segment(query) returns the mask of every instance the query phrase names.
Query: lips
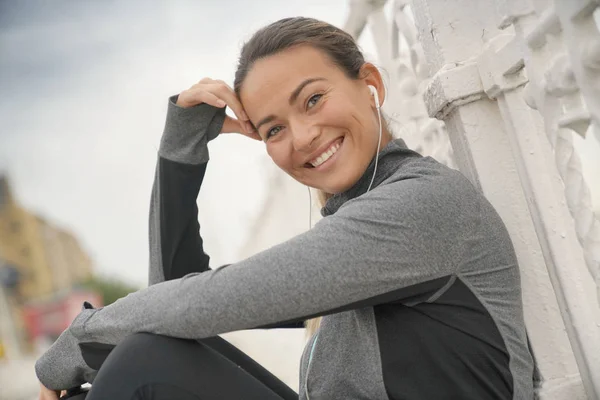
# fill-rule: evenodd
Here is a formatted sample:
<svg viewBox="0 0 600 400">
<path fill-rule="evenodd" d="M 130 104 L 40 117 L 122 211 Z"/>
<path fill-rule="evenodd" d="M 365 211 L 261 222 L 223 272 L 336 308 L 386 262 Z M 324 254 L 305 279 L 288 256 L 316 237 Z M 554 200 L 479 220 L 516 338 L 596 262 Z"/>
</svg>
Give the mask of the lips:
<svg viewBox="0 0 600 400">
<path fill-rule="evenodd" d="M 305 165 L 308 167 L 316 168 L 323 164 L 333 156 L 339 149 L 343 141 L 343 137 L 340 137 L 320 148 L 319 150 L 315 151 L 309 160 Z"/>
<path fill-rule="evenodd" d="M 314 160 L 309 163 L 315 167 L 317 167 L 325 162 L 330 158 L 337 152 L 340 147 L 340 143 L 334 143 L 330 148 L 321 155 Z"/>
</svg>

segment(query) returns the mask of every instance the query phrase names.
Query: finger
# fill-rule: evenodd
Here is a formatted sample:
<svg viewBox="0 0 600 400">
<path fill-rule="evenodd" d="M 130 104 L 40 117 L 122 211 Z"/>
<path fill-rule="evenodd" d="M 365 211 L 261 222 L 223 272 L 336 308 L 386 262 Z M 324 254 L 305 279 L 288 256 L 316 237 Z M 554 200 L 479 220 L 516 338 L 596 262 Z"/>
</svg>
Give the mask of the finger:
<svg viewBox="0 0 600 400">
<path fill-rule="evenodd" d="M 224 101 L 232 110 L 239 120 L 245 121 L 250 120 L 241 103 L 238 99 L 233 89 L 224 81 L 219 79 L 215 80 L 208 78 L 204 78 L 194 85 L 188 90 L 189 94 L 196 94 L 195 102 L 202 101 L 197 97 L 203 97 L 199 92 L 207 91 Z M 220 107 L 225 107 L 220 103 L 218 105 L 207 102 L 209 104 Z"/>
<path fill-rule="evenodd" d="M 226 107 L 227 103 L 216 95 L 206 90 L 206 88 L 200 89 L 194 89 L 187 92 L 184 101 L 196 104 L 205 103 L 215 107 L 221 108 Z"/>
<path fill-rule="evenodd" d="M 57 393 L 53 391 L 47 389 L 45 390 L 42 389 L 40 392 L 39 396 L 39 400 L 59 400 L 59 397 Z"/>
<path fill-rule="evenodd" d="M 215 81 L 215 80 L 208 77 L 205 77 L 201 79 L 196 85 L 201 84 L 210 83 L 214 83 Z"/>
<path fill-rule="evenodd" d="M 244 135 L 249 137 L 250 138 L 261 141 L 263 140 L 261 136 L 259 134 L 257 130 L 255 130 L 251 122 L 250 121 L 246 121 L 247 130 L 244 134 L 243 132 Z"/>
<path fill-rule="evenodd" d="M 254 130 L 250 130 L 249 132 L 242 132 L 243 135 L 255 140 L 262 141 L 262 139 L 258 133 Z"/>
<path fill-rule="evenodd" d="M 214 83 L 219 83 L 229 90 L 227 91 L 231 93 L 234 95 L 235 100 L 239 102 L 239 100 L 233 88 L 223 80 L 218 79 L 214 81 L 216 82 Z M 242 105 L 242 111 L 246 112 L 244 110 Z M 241 103 L 240 104 L 241 106 Z"/>
<path fill-rule="evenodd" d="M 222 129 L 221 130 L 222 133 L 244 133 L 247 129 L 247 128 L 243 126 L 243 122 L 240 121 L 227 115 L 226 114 Z"/>
<path fill-rule="evenodd" d="M 185 95 L 187 96 L 181 100 L 186 104 L 198 104 L 205 103 L 217 107 L 222 108 L 229 104 L 226 101 L 219 97 L 225 92 L 222 91 L 214 93 L 223 88 L 219 83 L 218 86 L 211 85 L 208 89 L 206 85 L 189 91 Z M 253 130 L 252 124 L 247 120 L 243 120 L 239 118 L 237 119 L 232 119 L 226 123 L 222 131 L 224 133 L 246 133 L 251 134 Z"/>
<path fill-rule="evenodd" d="M 208 84 L 212 88 L 211 92 L 221 99 L 224 100 L 234 113 L 239 120 L 245 121 L 249 120 L 249 119 L 242 105 L 233 91 L 228 85 L 221 82 L 218 82 L 213 84 Z"/>
<path fill-rule="evenodd" d="M 220 83 L 228 88 L 230 91 L 235 93 L 233 89 L 234 88 L 230 88 L 232 87 L 224 81 L 220 79 L 216 79 L 216 80 L 213 81 L 219 83 Z"/>
<path fill-rule="evenodd" d="M 236 130 L 235 132 L 252 135 L 254 129 L 248 117 L 241 104 L 235 95 L 235 94 L 229 87 L 229 86 L 222 82 L 219 82 L 214 89 L 215 90 L 214 94 L 221 99 L 224 100 L 234 113 L 236 117 L 239 122 L 241 129 Z"/>
<path fill-rule="evenodd" d="M 238 99 L 233 89 L 224 81 L 219 79 L 203 78 L 196 84 L 191 87 L 189 91 L 202 90 L 207 90 L 226 102 L 239 120 L 247 120 L 249 119 L 246 113 Z"/>
<path fill-rule="evenodd" d="M 250 138 L 258 141 L 262 141 L 263 139 L 261 137 L 256 131 L 253 131 L 250 133 L 244 135 Z"/>
<path fill-rule="evenodd" d="M 252 139 L 261 141 L 262 139 L 256 131 L 254 130 L 249 122 L 240 121 L 231 117 L 226 116 L 221 132 L 224 133 L 239 133 Z M 250 125 L 246 127 L 243 126 L 246 124 Z"/>
<path fill-rule="evenodd" d="M 52 390 L 47 388 L 40 382 L 39 381 L 40 391 L 39 396 L 39 400 L 57 400 L 59 399 L 58 395 L 58 391 Z"/>
<path fill-rule="evenodd" d="M 248 121 L 248 117 L 236 97 L 230 92 L 228 88 L 219 83 L 196 87 L 186 92 L 185 97 L 182 101 L 192 104 L 196 104 L 205 103 L 220 108 L 228 106 L 232 109 L 238 120 L 244 121 Z M 251 132 L 251 125 L 248 126 Z"/>
</svg>

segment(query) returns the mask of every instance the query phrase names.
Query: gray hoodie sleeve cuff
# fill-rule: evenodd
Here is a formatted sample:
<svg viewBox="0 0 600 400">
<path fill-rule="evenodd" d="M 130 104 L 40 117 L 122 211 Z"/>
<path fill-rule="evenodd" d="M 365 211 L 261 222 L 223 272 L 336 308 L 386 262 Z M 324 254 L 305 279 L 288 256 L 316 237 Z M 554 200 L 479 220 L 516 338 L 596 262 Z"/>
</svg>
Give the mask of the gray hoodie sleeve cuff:
<svg viewBox="0 0 600 400">
<path fill-rule="evenodd" d="M 35 368 L 35 372 L 40 382 L 46 387 L 53 390 L 63 390 L 79 386 L 87 382 L 92 383 L 97 373 L 97 371 L 89 367 L 84 360 L 80 349 L 78 345 L 79 341 L 73 333 L 73 329 L 83 329 L 84 322 L 98 309 L 87 309 L 84 304 L 82 312 L 75 318 L 70 327 L 65 330 L 48 350 L 36 361 Z"/>
<path fill-rule="evenodd" d="M 178 94 L 169 98 L 166 122 L 159 150 L 159 156 L 177 162 L 196 165 L 209 161 L 207 143 L 217 137 L 221 130 L 225 119 L 225 108 L 218 108 L 204 103 L 188 108 L 184 108 L 176 105 Z"/>
</svg>

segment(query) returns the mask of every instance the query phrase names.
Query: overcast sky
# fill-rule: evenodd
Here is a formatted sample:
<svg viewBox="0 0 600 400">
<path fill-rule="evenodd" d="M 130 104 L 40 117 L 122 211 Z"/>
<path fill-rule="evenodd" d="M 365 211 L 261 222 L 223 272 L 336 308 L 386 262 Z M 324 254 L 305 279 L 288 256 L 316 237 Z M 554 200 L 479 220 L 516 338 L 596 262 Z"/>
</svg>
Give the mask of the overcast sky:
<svg viewBox="0 0 600 400">
<path fill-rule="evenodd" d="M 244 41 L 258 28 L 280 18 L 299 15 L 315 17 L 342 27 L 348 12 L 347 0 L 308 0 L 285 2 L 277 0 L 243 1 L 170 0 L 156 1 L 0 1 L 0 110 L 0 169 L 8 174 L 17 197 L 27 208 L 74 232 L 94 260 L 99 272 L 145 286 L 147 277 L 147 225 L 149 198 L 154 171 L 156 152 L 163 126 L 168 96 L 179 92 L 206 76 L 232 82 L 239 49 Z M 211 143 L 211 162 L 200 198 L 202 228 L 214 266 L 235 260 L 236 253 L 246 234 L 248 222 L 261 204 L 270 167 L 265 161 L 264 144 L 230 134 Z"/>
<path fill-rule="evenodd" d="M 163 127 L 168 96 L 179 92 L 206 76 L 232 82 L 237 56 L 242 43 L 257 29 L 279 18 L 301 15 L 319 18 L 342 27 L 348 12 L 347 0 L 259 0 L 251 2 L 239 0 L 85 1 L 0 0 L 0 170 L 8 174 L 17 197 L 25 207 L 74 233 L 93 258 L 98 272 L 144 286 L 147 279 L 147 224 L 149 200 L 157 147 Z M 211 161 L 199 201 L 203 236 L 214 265 L 235 261 L 238 250 L 248 232 L 249 223 L 259 210 L 273 166 L 268 162 L 263 144 L 235 135 L 226 135 L 210 143 Z M 589 176 L 597 176 L 600 169 L 600 147 L 596 141 L 580 145 Z M 360 43 L 369 55 L 375 51 L 367 31 Z M 600 187 L 596 184 L 591 189 L 600 205 Z M 291 212 L 290 217 L 306 218 Z"/>
</svg>

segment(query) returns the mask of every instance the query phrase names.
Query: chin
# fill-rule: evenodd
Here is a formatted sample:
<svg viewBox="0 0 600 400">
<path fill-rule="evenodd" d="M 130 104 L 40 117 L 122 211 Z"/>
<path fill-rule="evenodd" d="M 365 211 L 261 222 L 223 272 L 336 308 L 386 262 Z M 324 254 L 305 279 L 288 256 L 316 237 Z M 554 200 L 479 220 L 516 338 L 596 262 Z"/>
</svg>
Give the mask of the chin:
<svg viewBox="0 0 600 400">
<path fill-rule="evenodd" d="M 335 181 L 335 183 L 320 185 L 319 189 L 324 191 L 328 193 L 335 194 L 341 193 L 351 188 L 359 179 L 353 179 L 350 177 L 345 177 Z"/>
<path fill-rule="evenodd" d="M 320 176 L 321 179 L 305 179 L 310 177 L 308 176 L 291 176 L 297 181 L 306 186 L 332 194 L 337 194 L 345 191 L 349 189 L 360 179 L 361 175 L 354 167 L 352 171 L 344 170 L 335 172 L 328 176 Z"/>
</svg>

